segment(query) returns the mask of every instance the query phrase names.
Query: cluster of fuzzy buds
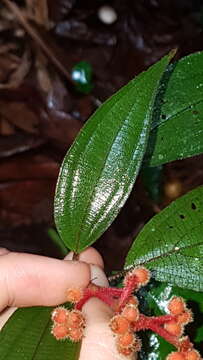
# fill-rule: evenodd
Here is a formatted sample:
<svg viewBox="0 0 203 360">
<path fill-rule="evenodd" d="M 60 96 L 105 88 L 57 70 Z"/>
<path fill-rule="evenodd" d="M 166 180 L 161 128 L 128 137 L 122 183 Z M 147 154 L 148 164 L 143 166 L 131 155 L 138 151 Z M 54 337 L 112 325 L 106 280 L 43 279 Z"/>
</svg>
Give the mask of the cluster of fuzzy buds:
<svg viewBox="0 0 203 360">
<path fill-rule="evenodd" d="M 85 319 L 81 311 L 77 310 L 67 310 L 66 308 L 62 307 L 58 307 L 53 310 L 52 315 L 53 326 L 52 329 L 52 335 L 58 340 L 63 340 L 68 338 L 74 342 L 80 341 L 82 339 L 83 335 L 83 330 L 85 326 Z"/>
<path fill-rule="evenodd" d="M 164 326 L 167 331 L 171 334 L 177 337 L 183 336 L 182 335 L 184 330 L 184 326 L 193 320 L 192 314 L 190 310 L 187 309 L 184 300 L 180 297 L 174 296 L 170 301 L 168 305 L 168 309 L 170 313 L 173 317 L 173 319 L 165 324 Z"/>
<path fill-rule="evenodd" d="M 133 330 L 133 324 L 138 320 L 140 315 L 138 307 L 138 300 L 135 296 L 131 296 L 129 300 L 122 310 L 120 314 L 115 315 L 110 322 L 110 327 L 116 337 L 116 343 L 118 352 L 126 356 L 128 356 L 135 352 L 139 351 L 141 348 L 141 342 L 139 338 L 135 334 Z"/>
<path fill-rule="evenodd" d="M 168 355 L 166 360 L 200 360 L 202 359 L 198 351 L 193 348 L 193 344 L 190 342 L 189 337 L 185 336 L 186 337 L 181 338 L 179 342 L 178 351 L 173 352 Z"/>
<path fill-rule="evenodd" d="M 184 351 L 179 351 L 173 352 L 168 355 L 167 360 L 200 360 L 201 358 L 199 352 L 194 349 L 190 349 L 192 350 Z"/>
<path fill-rule="evenodd" d="M 110 327 L 116 337 L 116 343 L 118 352 L 126 356 L 130 355 L 134 352 L 140 351 L 141 347 L 141 342 L 134 332 L 134 324 L 139 320 L 140 314 L 138 307 L 139 303 L 137 298 L 131 294 L 142 286 L 147 284 L 150 278 L 150 273 L 146 268 L 142 267 L 137 267 L 132 271 L 127 274 L 124 279 L 124 287 L 117 306 L 117 314 L 112 318 L 110 323 Z"/>
<path fill-rule="evenodd" d="M 179 344 L 178 351 L 172 353 L 168 355 L 167 360 L 200 360 L 200 356 L 199 352 L 195 350 L 187 337 L 183 338 L 179 338 L 182 336 L 184 330 L 184 326 L 193 320 L 192 311 L 188 310 L 184 301 L 181 297 L 174 296 L 170 301 L 168 305 L 168 309 L 173 318 L 174 319 L 168 322 L 164 325 L 165 328 L 170 334 L 175 336 L 180 339 Z"/>
<path fill-rule="evenodd" d="M 92 297 L 97 297 L 108 305 L 113 309 L 114 313 L 109 325 L 115 337 L 116 345 L 119 353 L 127 357 L 141 349 L 141 342 L 136 333 L 142 330 L 151 330 L 163 338 L 178 349 L 167 356 L 167 360 L 201 360 L 200 354 L 194 348 L 188 337 L 182 337 L 184 326 L 193 320 L 191 311 L 187 309 L 184 300 L 180 297 L 175 296 L 169 301 L 168 308 L 169 314 L 155 317 L 149 317 L 139 312 L 139 303 L 137 297 L 133 295 L 141 286 L 145 286 L 150 281 L 150 272 L 144 267 L 135 267 L 132 271 L 127 273 L 124 279 L 123 288 L 101 287 L 91 283 L 84 290 L 77 288 L 68 289 L 66 293 L 66 300 L 74 305 L 74 309 L 70 311 L 63 307 L 57 307 L 52 313 L 53 326 L 52 331 L 53 336 L 58 340 L 70 338 L 73 341 L 78 341 L 82 339 L 85 325 L 85 320 L 81 311 L 85 303 Z"/>
</svg>

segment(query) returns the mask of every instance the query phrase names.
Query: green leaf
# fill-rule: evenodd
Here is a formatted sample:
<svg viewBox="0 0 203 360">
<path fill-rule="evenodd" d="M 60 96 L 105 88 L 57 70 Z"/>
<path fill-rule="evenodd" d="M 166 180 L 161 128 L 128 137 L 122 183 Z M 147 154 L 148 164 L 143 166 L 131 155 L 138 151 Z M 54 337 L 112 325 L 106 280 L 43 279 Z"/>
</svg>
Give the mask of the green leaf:
<svg viewBox="0 0 203 360">
<path fill-rule="evenodd" d="M 32 307 L 34 308 L 18 309 L 8 321 L 0 333 L 0 360 L 46 360 L 50 359 L 59 360 L 63 359 L 70 360 L 75 360 L 79 358 L 80 343 L 73 343 L 67 340 L 65 341 L 57 341 L 51 334 L 51 326 L 50 315 L 53 308 L 39 307 Z"/>
<path fill-rule="evenodd" d="M 57 229 L 65 244 L 72 250 L 79 252 L 92 243 L 105 231 L 112 222 L 125 202 L 132 188 L 139 170 L 146 147 L 152 116 L 154 102 L 160 79 L 173 53 L 171 53 L 153 66 L 147 71 L 141 74 L 104 103 L 93 115 L 86 124 L 65 157 L 60 173 L 57 186 L 55 201 L 55 218 Z"/>
<path fill-rule="evenodd" d="M 141 352 L 139 355 L 138 359 L 145 360 L 165 360 L 168 354 L 175 350 L 175 348 L 158 335 L 155 333 L 148 331 L 146 331 L 143 335 Z"/>
<path fill-rule="evenodd" d="M 196 344 L 197 343 L 201 343 L 202 346 L 203 336 L 203 325 L 197 329 L 196 339 L 195 337 Z"/>
<path fill-rule="evenodd" d="M 57 246 L 60 251 L 62 256 L 66 256 L 68 251 L 68 249 L 65 245 L 57 232 L 54 228 L 49 228 L 47 232 L 53 243 Z"/>
<path fill-rule="evenodd" d="M 145 168 L 144 166 L 141 172 L 141 176 L 144 186 L 148 193 L 150 198 L 156 203 L 159 203 L 161 199 L 162 195 L 162 188 L 163 170 L 163 166 L 151 167 L 146 166 Z"/>
<path fill-rule="evenodd" d="M 176 63 L 169 65 L 161 84 L 156 106 L 156 113 L 153 119 L 150 135 L 150 139 L 147 151 L 146 158 L 148 165 L 155 166 L 179 159 L 197 155 L 203 152 L 203 123 L 202 119 L 203 115 L 203 52 L 199 52 L 185 57 Z"/>
<path fill-rule="evenodd" d="M 203 231 L 203 187 L 201 186 L 173 202 L 165 209 L 157 215 L 152 218 L 144 227 L 134 242 L 127 256 L 125 267 L 132 265 L 134 266 L 142 264 L 152 270 L 154 275 L 157 280 L 169 282 L 180 287 L 201 291 L 203 290 L 203 239 L 202 235 Z"/>
</svg>

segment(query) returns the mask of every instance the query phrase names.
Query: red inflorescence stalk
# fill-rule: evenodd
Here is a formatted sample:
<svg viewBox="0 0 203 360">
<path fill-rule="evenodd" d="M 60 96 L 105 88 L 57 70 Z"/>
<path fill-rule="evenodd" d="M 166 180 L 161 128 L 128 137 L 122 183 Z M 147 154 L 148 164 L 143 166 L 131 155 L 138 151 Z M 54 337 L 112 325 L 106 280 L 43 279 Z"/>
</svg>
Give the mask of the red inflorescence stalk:
<svg viewBox="0 0 203 360">
<path fill-rule="evenodd" d="M 199 360 L 200 356 L 198 352 L 193 349 L 193 345 L 190 341 L 188 337 L 181 337 L 183 328 L 188 322 L 192 321 L 192 315 L 191 311 L 187 309 L 184 300 L 180 297 L 174 297 L 169 301 L 168 308 L 170 314 L 154 317 L 156 316 L 149 317 L 141 314 L 138 308 L 139 303 L 137 297 L 132 294 L 140 288 L 140 286 L 146 285 L 150 278 L 149 270 L 143 267 L 137 267 L 126 275 L 124 281 L 124 287 L 120 289 L 116 288 L 98 286 L 92 283 L 84 290 L 76 289 L 69 289 L 67 292 L 67 300 L 74 302 L 74 309 L 71 313 L 62 307 L 57 308 L 52 314 L 52 319 L 55 323 L 51 333 L 58 339 L 62 339 L 68 337 L 74 341 L 80 340 L 83 335 L 83 329 L 85 325 L 85 320 L 81 312 L 84 305 L 90 298 L 95 297 L 100 299 L 113 309 L 115 314 L 112 318 L 110 323 L 110 327 L 116 337 L 117 351 L 126 356 L 131 355 L 134 351 L 139 351 L 141 347 L 141 343 L 140 339 L 136 337 L 135 333 L 141 330 L 151 330 L 162 337 L 168 342 L 177 348 L 177 351 L 170 354 L 166 360 L 174 360 L 182 357 L 185 360 L 191 360 L 193 355 L 194 360 Z M 70 313 L 72 317 L 77 315 L 78 328 L 71 321 Z M 82 321 L 78 320 L 81 316 Z"/>
<path fill-rule="evenodd" d="M 95 286 L 90 286 L 84 290 L 83 296 L 81 300 L 76 304 L 76 309 L 81 310 L 84 305 L 91 297 L 95 297 L 98 298 L 110 306 L 113 306 L 115 299 L 119 298 L 121 296 L 123 289 L 112 288 L 102 287 L 94 285 Z"/>
</svg>

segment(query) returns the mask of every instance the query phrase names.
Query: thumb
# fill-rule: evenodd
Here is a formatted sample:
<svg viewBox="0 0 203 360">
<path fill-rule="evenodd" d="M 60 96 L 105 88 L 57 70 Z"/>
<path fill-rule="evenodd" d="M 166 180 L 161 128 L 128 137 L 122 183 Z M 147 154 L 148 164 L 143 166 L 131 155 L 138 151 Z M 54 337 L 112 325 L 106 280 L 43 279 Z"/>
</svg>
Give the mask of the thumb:
<svg viewBox="0 0 203 360">
<path fill-rule="evenodd" d="M 83 312 L 86 318 L 87 324 L 85 331 L 85 335 L 82 344 L 80 355 L 80 360 L 122 360 L 127 358 L 119 354 L 116 347 L 115 338 L 109 326 L 110 319 L 113 315 L 113 312 L 111 308 L 100 300 L 96 298 L 91 298 L 83 307 Z M 102 269 L 95 266 L 91 266 L 91 278 L 96 279 L 94 283 L 101 286 L 108 286 L 108 282 Z"/>
</svg>

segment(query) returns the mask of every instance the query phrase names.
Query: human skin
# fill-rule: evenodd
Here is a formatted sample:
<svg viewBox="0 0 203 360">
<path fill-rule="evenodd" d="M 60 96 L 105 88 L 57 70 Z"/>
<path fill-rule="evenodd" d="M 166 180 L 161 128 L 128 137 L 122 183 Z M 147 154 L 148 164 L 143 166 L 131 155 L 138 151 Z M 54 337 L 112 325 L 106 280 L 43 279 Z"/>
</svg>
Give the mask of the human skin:
<svg viewBox="0 0 203 360">
<path fill-rule="evenodd" d="M 23 307 L 39 305 L 44 306 L 54 306 L 65 302 L 65 292 L 68 287 L 78 287 L 85 288 L 91 280 L 96 284 L 102 286 L 108 286 L 108 282 L 103 270 L 103 261 L 99 253 L 94 249 L 90 247 L 81 253 L 78 261 L 72 261 L 72 253 L 69 253 L 64 260 L 59 260 L 37 255 L 10 252 L 6 249 L 0 248 L 0 330 L 16 307 Z M 112 315 L 112 309 L 97 298 L 91 298 L 83 307 L 83 312 L 86 318 L 87 325 L 85 331 L 85 335 L 83 339 L 79 360 L 120 360 L 125 358 L 118 353 L 115 344 L 115 339 L 108 325 Z"/>
</svg>

